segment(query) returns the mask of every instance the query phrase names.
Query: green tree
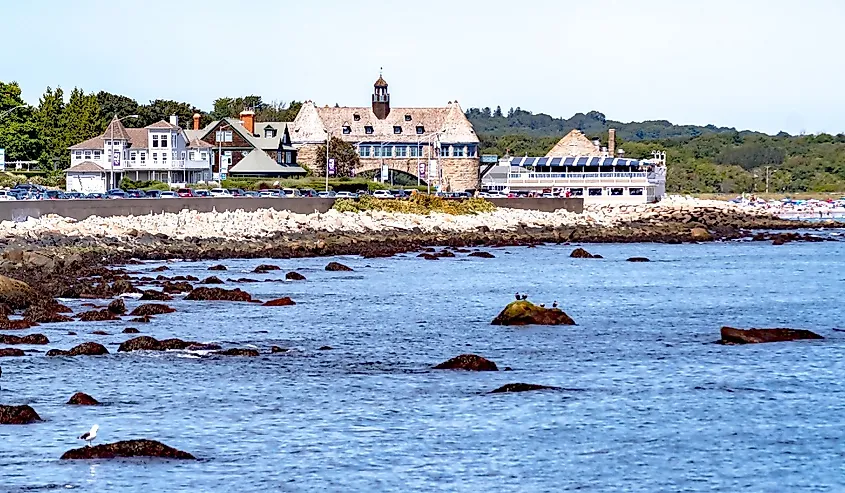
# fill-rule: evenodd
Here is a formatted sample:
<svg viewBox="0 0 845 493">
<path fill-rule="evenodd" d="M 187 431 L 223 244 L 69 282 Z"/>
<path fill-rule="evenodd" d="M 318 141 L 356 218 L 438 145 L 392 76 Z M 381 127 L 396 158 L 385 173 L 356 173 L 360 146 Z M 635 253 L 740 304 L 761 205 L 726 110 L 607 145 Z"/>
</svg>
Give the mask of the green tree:
<svg viewBox="0 0 845 493">
<path fill-rule="evenodd" d="M 126 96 L 113 94 L 105 91 L 99 91 L 96 96 L 100 109 L 100 118 L 103 131 L 116 114 L 120 118 L 139 113 L 139 105 L 136 100 Z M 130 120 L 125 124 L 128 126 L 136 126 L 140 124 L 140 121 Z"/>
<path fill-rule="evenodd" d="M 74 88 L 65 107 L 60 121 L 63 130 L 64 142 L 63 149 L 102 134 L 100 106 L 94 94 L 86 94 L 80 88 Z"/>
<path fill-rule="evenodd" d="M 67 138 L 65 138 L 62 118 L 65 110 L 64 96 L 61 88 L 52 89 L 48 87 L 39 101 L 39 105 L 35 112 L 35 118 L 39 135 L 43 145 L 41 154 L 38 159 L 41 167 L 47 170 L 65 169 L 69 164 L 69 156 L 66 147 Z"/>
<path fill-rule="evenodd" d="M 147 126 L 162 120 L 169 121 L 171 115 L 176 115 L 178 118 L 179 126 L 183 128 L 190 127 L 194 113 L 198 113 L 203 114 L 201 110 L 188 103 L 169 100 L 153 100 L 147 105 L 139 106 L 137 114 L 141 117 L 138 121 L 138 126 Z"/>
<path fill-rule="evenodd" d="M 329 158 L 335 159 L 336 167 L 335 177 L 347 177 L 351 176 L 352 170 L 358 166 L 360 161 L 355 146 L 337 137 L 332 137 L 330 143 L 329 154 Z M 326 146 L 322 145 L 318 150 L 314 163 L 314 168 L 320 176 L 325 176 L 326 168 Z"/>
<path fill-rule="evenodd" d="M 21 97 L 21 89 L 17 82 L 4 83 L 0 80 L 0 148 L 5 149 L 6 161 L 34 161 L 40 156 L 42 146 L 38 134 L 32 108 L 26 105 Z"/>
</svg>

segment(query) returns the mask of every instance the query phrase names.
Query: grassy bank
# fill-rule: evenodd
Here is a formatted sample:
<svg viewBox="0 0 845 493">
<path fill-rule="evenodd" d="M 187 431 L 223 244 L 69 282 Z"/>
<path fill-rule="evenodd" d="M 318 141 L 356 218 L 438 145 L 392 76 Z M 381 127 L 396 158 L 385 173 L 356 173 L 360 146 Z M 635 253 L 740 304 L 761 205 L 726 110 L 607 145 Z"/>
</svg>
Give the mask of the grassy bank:
<svg viewBox="0 0 845 493">
<path fill-rule="evenodd" d="M 422 194 L 416 194 L 407 200 L 381 199 L 365 196 L 357 200 L 343 199 L 336 201 L 333 208 L 338 211 L 346 212 L 381 211 L 426 215 L 435 212 L 457 215 L 475 214 L 494 211 L 497 207 L 490 202 L 479 198 L 474 198 L 463 200 L 448 200 L 437 196 Z"/>
</svg>

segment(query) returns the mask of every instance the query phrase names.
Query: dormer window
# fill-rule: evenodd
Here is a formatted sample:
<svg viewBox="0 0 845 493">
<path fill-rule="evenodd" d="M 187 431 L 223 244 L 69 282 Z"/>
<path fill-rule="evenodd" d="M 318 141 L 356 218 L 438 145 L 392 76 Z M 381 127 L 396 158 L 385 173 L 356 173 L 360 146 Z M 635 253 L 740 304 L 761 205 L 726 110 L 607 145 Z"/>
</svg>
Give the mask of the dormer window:
<svg viewBox="0 0 845 493">
<path fill-rule="evenodd" d="M 373 127 L 368 125 L 368 126 L 363 127 L 365 128 L 365 133 L 368 134 L 373 134 L 374 132 L 374 131 Z"/>
<path fill-rule="evenodd" d="M 393 133 L 396 134 L 401 134 L 402 132 L 402 127 L 400 126 L 394 126 L 393 129 Z"/>
<path fill-rule="evenodd" d="M 419 135 L 423 134 L 425 131 L 424 126 L 422 125 L 417 125 L 416 128 L 416 133 Z"/>
<path fill-rule="evenodd" d="M 264 137 L 267 138 L 271 138 L 276 136 L 276 130 L 270 127 L 264 129 Z"/>
<path fill-rule="evenodd" d="M 405 114 L 404 116 L 404 120 L 407 122 L 412 121 L 412 116 L 409 114 Z"/>
<path fill-rule="evenodd" d="M 351 127 L 348 125 L 344 125 L 342 128 L 342 133 L 345 135 L 351 134 Z"/>
<path fill-rule="evenodd" d="M 360 114 L 356 113 L 353 116 L 354 121 L 360 121 L 361 117 L 360 118 Z"/>
</svg>

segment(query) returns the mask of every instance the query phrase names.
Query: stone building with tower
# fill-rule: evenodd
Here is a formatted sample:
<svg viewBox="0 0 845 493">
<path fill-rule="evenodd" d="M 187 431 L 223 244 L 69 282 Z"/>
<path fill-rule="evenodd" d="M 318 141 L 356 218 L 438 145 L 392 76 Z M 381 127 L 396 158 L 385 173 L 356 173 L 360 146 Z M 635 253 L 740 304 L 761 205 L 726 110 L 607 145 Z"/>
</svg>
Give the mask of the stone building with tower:
<svg viewBox="0 0 845 493">
<path fill-rule="evenodd" d="M 370 107 L 318 106 L 312 101 L 305 102 L 292 125 L 291 142 L 298 152 L 298 162 L 313 168 L 319 148 L 331 137 L 336 137 L 354 145 L 360 158 L 360 166 L 354 170 L 358 174 L 375 170 L 379 177 L 385 168 L 406 173 L 420 178 L 421 182 L 440 186 L 442 190 L 459 191 L 475 189 L 479 187 L 479 140 L 472 126 L 457 101 L 450 101 L 446 106 L 424 108 L 392 107 L 387 82 L 380 76 L 375 83 Z M 429 166 L 430 160 L 435 162 L 434 166 Z"/>
</svg>

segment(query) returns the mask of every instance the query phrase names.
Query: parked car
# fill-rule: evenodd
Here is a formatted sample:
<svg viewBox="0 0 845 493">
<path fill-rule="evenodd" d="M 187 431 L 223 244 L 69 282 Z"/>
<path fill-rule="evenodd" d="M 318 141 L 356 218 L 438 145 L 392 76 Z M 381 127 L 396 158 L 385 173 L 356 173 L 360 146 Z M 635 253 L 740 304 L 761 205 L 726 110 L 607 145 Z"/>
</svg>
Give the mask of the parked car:
<svg viewBox="0 0 845 493">
<path fill-rule="evenodd" d="M 17 196 L 9 191 L 4 190 L 0 190 L 0 201 L 7 201 L 18 200 Z"/>
<path fill-rule="evenodd" d="M 177 196 L 181 198 L 190 198 L 195 197 L 197 196 L 192 188 L 181 188 L 176 191 Z"/>
<path fill-rule="evenodd" d="M 203 197 L 207 198 L 212 196 L 208 189 L 206 190 L 203 189 L 199 190 L 195 190 L 193 194 L 197 197 Z"/>
<path fill-rule="evenodd" d="M 103 193 L 89 193 L 85 195 L 84 194 L 84 199 L 95 200 L 107 199 L 107 195 Z"/>
<path fill-rule="evenodd" d="M 357 199 L 359 194 L 351 192 L 347 191 L 341 191 L 336 193 L 336 198 Z"/>
<path fill-rule="evenodd" d="M 288 198 L 298 198 L 302 197 L 302 196 L 301 192 L 297 189 L 293 188 L 286 188 L 282 190 L 283 195 Z"/>
<path fill-rule="evenodd" d="M 228 190 L 223 188 L 214 188 L 209 191 L 209 195 L 213 197 L 233 197 L 232 193 Z"/>
<path fill-rule="evenodd" d="M 410 196 L 411 195 L 404 190 L 390 190 L 389 193 L 395 198 L 403 199 L 404 198 L 409 198 Z"/>
<path fill-rule="evenodd" d="M 335 198 L 337 194 L 333 191 L 321 191 L 319 192 L 318 193 L 318 197 L 323 198 Z"/>
<path fill-rule="evenodd" d="M 159 198 L 163 199 L 168 198 L 179 198 L 179 196 L 176 192 L 170 191 L 162 191 L 160 194 Z"/>
<path fill-rule="evenodd" d="M 156 199 L 161 198 L 161 194 L 162 192 L 158 190 L 151 190 L 144 192 L 145 194 L 145 198 L 149 198 Z"/>
<path fill-rule="evenodd" d="M 387 190 L 375 190 L 372 195 L 374 198 L 387 199 L 391 199 L 395 198 L 393 194 L 391 194 L 391 192 Z"/>
<path fill-rule="evenodd" d="M 242 189 L 236 188 L 231 188 L 233 189 L 228 189 L 228 190 L 233 197 L 241 197 L 245 196 L 246 192 Z"/>
<path fill-rule="evenodd" d="M 244 191 L 243 193 L 243 197 L 248 198 L 256 198 L 260 197 L 260 196 L 259 192 L 255 191 Z"/>
<path fill-rule="evenodd" d="M 313 189 L 307 188 L 302 188 L 304 189 L 299 189 L 300 192 L 303 197 L 318 197 L 319 195 L 317 191 Z"/>
<path fill-rule="evenodd" d="M 261 197 L 279 197 L 283 195 L 281 190 L 279 189 L 263 189 L 258 191 Z"/>
<path fill-rule="evenodd" d="M 57 200 L 66 199 L 67 197 L 63 192 L 56 190 L 49 190 L 43 193 L 43 199 L 53 200 Z"/>
</svg>

